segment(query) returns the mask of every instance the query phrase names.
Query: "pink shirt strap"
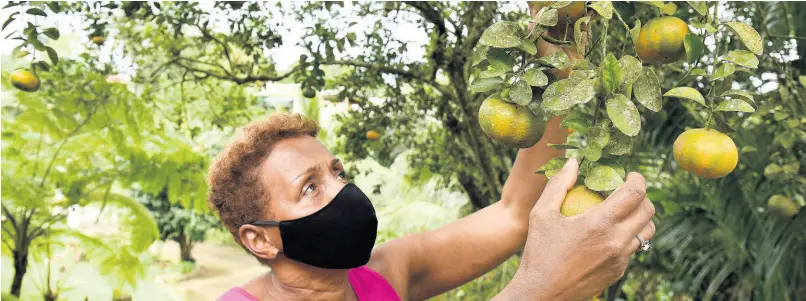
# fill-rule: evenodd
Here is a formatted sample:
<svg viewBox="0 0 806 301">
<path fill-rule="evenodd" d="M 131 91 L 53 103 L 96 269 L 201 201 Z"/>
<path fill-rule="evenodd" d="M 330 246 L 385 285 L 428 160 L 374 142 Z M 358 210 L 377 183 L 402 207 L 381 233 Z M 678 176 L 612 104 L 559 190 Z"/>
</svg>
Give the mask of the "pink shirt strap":
<svg viewBox="0 0 806 301">
<path fill-rule="evenodd" d="M 366 266 L 363 266 L 358 268 L 352 269 L 348 273 L 348 279 L 353 289 L 357 296 L 359 301 L 402 301 L 392 287 L 381 275 Z M 217 301 L 260 301 L 240 287 L 233 287 L 217 299 Z"/>
<path fill-rule="evenodd" d="M 261 301 L 256 298 L 243 289 L 239 287 L 234 287 L 230 289 L 217 299 L 217 301 Z"/>
<path fill-rule="evenodd" d="M 352 269 L 348 273 L 348 278 L 353 289 L 357 296 L 358 300 L 363 301 L 399 301 L 401 300 L 393 288 L 380 274 L 365 266 L 363 266 L 358 268 Z"/>
</svg>

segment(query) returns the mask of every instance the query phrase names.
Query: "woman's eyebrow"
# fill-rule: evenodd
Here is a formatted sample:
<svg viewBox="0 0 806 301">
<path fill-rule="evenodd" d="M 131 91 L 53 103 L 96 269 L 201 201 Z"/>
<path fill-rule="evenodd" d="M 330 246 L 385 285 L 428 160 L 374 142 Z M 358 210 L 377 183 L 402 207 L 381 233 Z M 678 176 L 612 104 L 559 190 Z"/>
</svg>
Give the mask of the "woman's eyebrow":
<svg viewBox="0 0 806 301">
<path fill-rule="evenodd" d="M 305 175 L 317 172 L 318 171 L 321 169 L 321 164 L 315 164 L 296 176 L 292 181 L 292 183 L 296 182 L 297 180 Z"/>
</svg>

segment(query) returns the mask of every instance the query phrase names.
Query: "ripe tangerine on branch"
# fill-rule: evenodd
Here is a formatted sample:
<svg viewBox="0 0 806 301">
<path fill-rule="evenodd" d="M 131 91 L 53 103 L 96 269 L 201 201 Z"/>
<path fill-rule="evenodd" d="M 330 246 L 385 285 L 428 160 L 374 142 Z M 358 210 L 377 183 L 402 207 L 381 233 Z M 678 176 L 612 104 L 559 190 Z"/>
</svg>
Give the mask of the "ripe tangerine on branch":
<svg viewBox="0 0 806 301">
<path fill-rule="evenodd" d="M 682 168 L 699 176 L 711 179 L 723 177 L 733 171 L 738 162 L 738 152 L 736 146 L 731 138 L 724 134 L 712 129 L 692 129 L 684 132 L 678 137 L 674 143 L 674 156 L 675 160 Z"/>
</svg>

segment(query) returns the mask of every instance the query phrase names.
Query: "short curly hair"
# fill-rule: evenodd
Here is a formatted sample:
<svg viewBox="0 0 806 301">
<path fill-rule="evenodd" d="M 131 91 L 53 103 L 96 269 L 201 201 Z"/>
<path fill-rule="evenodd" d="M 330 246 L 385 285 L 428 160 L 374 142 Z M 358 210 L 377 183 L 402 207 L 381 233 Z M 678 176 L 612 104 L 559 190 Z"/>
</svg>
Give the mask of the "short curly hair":
<svg viewBox="0 0 806 301">
<path fill-rule="evenodd" d="M 269 155 L 275 144 L 285 139 L 306 136 L 316 137 L 320 127 L 316 122 L 300 114 L 282 113 L 276 113 L 265 119 L 255 121 L 241 128 L 232 141 L 216 158 L 208 173 L 208 204 L 211 209 L 216 212 L 221 220 L 239 244 L 238 230 L 242 225 L 247 224 L 264 217 L 266 213 L 264 204 L 269 198 L 268 188 L 262 183 L 259 171 L 259 166 Z"/>
</svg>

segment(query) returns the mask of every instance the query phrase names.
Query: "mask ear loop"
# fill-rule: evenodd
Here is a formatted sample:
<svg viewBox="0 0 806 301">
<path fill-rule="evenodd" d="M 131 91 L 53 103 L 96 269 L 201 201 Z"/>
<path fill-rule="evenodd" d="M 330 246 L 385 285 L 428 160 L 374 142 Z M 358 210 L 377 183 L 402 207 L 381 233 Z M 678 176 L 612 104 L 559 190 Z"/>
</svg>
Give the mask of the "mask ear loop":
<svg viewBox="0 0 806 301">
<path fill-rule="evenodd" d="M 266 220 L 258 220 L 250 224 L 254 225 L 263 226 L 279 226 L 280 223 L 278 221 Z"/>
<path fill-rule="evenodd" d="M 268 220 L 258 220 L 249 224 L 260 226 L 279 226 L 280 222 L 276 221 Z M 281 250 L 278 250 L 278 253 L 285 253 Z"/>
</svg>

